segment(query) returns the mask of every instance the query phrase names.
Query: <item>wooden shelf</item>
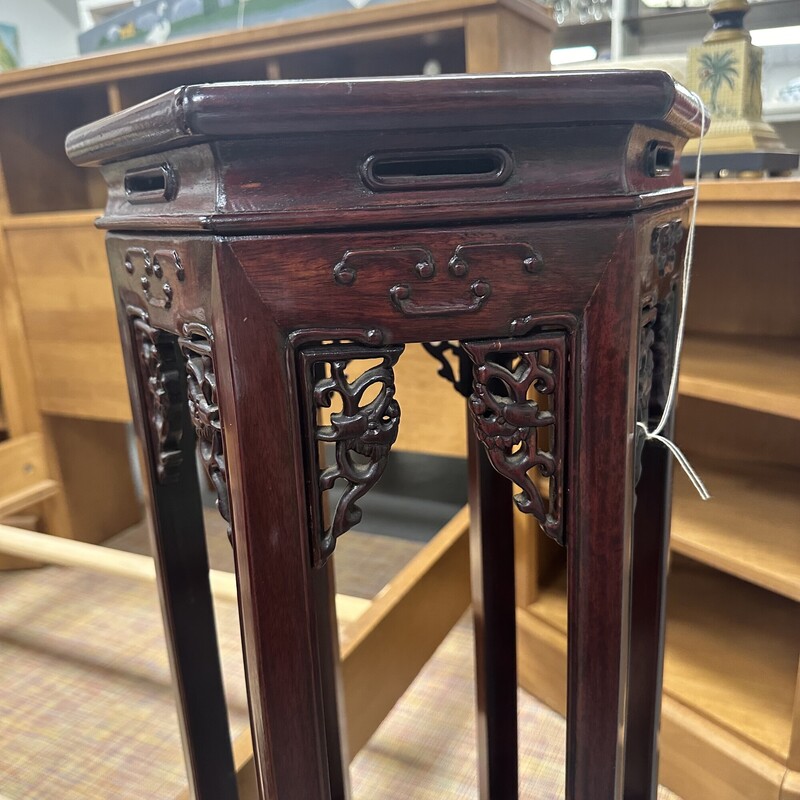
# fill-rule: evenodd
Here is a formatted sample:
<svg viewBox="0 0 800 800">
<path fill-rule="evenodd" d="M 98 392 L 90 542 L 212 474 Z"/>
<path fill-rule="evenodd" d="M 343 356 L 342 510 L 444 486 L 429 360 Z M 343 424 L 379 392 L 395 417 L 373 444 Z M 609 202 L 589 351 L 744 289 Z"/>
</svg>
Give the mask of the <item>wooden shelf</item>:
<svg viewBox="0 0 800 800">
<path fill-rule="evenodd" d="M 71 228 L 77 226 L 94 226 L 94 221 L 103 214 L 102 207 L 95 208 L 97 209 L 34 212 L 10 214 L 2 218 L 3 227 L 7 230 L 45 229 L 50 230 L 54 228 Z"/>
<path fill-rule="evenodd" d="M 675 482 L 672 527 L 672 547 L 675 551 L 796 601 L 800 600 L 800 473 L 784 468 L 750 467 L 746 462 L 737 469 L 719 463 L 715 464 L 694 459 L 694 463 L 713 496 L 710 501 L 703 503 L 687 480 L 677 477 Z"/>
<path fill-rule="evenodd" d="M 770 757 L 785 763 L 789 748 L 800 639 L 786 636 L 787 631 L 800 630 L 800 606 L 788 600 L 678 556 L 674 561 L 670 576 L 664 687 L 665 694 Z M 567 637 L 567 613 L 564 572 L 554 582 L 542 587 L 539 600 L 527 608 L 531 616 Z"/>
<path fill-rule="evenodd" d="M 800 420 L 800 342 L 791 339 L 762 337 L 758 338 L 722 335 L 687 335 L 682 356 L 679 389 L 681 394 Z"/>
<path fill-rule="evenodd" d="M 310 53 L 333 45 L 351 46 L 366 41 L 379 41 L 413 34 L 429 38 L 443 31 L 463 28 L 466 17 L 486 11 L 512 11 L 522 22 L 530 21 L 549 33 L 557 27 L 551 11 L 538 3 L 527 0 L 415 0 L 409 3 L 390 3 L 284 21 L 206 36 L 170 41 L 158 46 L 133 48 L 84 56 L 67 62 L 11 71 L 0 75 L 0 98 L 140 76 L 299 52 Z"/>
<path fill-rule="evenodd" d="M 774 594 L 698 564 L 676 558 L 670 574 L 665 672 L 665 692 L 768 755 L 784 762 L 788 757 L 800 643 L 800 636 L 787 636 L 787 632 L 800 630 L 800 606 Z"/>
<path fill-rule="evenodd" d="M 43 479 L 21 490 L 0 497 L 0 518 L 5 518 L 31 507 L 54 496 L 59 490 L 59 484 L 50 479 Z"/>
<path fill-rule="evenodd" d="M 772 178 L 751 180 L 713 180 L 701 182 L 698 209 L 697 224 L 703 226 L 764 228 L 768 226 L 773 228 L 784 227 L 795 228 L 800 226 L 800 181 L 796 178 Z"/>
</svg>

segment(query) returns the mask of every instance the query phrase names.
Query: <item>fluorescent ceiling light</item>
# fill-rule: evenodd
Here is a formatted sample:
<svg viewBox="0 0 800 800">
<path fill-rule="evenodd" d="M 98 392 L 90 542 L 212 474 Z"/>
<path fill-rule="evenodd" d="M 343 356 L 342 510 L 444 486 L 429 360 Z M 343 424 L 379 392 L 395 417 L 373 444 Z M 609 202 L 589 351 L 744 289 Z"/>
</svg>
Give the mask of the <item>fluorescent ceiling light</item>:
<svg viewBox="0 0 800 800">
<path fill-rule="evenodd" d="M 589 61 L 593 61 L 597 59 L 597 52 L 595 48 L 591 46 L 579 46 L 577 47 L 561 48 L 552 50 L 550 56 L 550 61 L 552 66 L 556 66 Z"/>
<path fill-rule="evenodd" d="M 770 46 L 796 44 L 800 44 L 800 25 L 754 30 L 750 31 L 753 44 L 761 47 Z"/>
</svg>

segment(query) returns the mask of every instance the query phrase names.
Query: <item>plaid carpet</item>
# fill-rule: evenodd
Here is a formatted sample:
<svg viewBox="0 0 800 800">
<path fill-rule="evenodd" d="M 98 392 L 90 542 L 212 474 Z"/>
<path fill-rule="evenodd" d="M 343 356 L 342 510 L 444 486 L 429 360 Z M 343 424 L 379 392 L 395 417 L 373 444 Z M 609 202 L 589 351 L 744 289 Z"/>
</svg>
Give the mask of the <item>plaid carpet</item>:
<svg viewBox="0 0 800 800">
<path fill-rule="evenodd" d="M 473 695 L 474 679 L 471 627 L 465 618 L 448 636 L 409 689 L 351 765 L 354 800 L 473 800 L 477 799 Z M 557 800 L 564 797 L 565 720 L 520 689 L 519 693 L 520 797 L 526 800 Z M 680 800 L 676 795 L 661 787 L 658 800 Z"/>
<path fill-rule="evenodd" d="M 155 588 L 146 584 L 59 567 L 0 575 L 0 800 L 172 800 L 186 784 Z M 460 624 L 453 631 L 351 767 L 355 800 L 445 800 L 476 797 L 471 635 L 468 625 Z M 552 800 L 563 796 L 564 720 L 521 692 L 520 707 L 522 797 Z M 337 574 L 340 591 L 372 597 L 421 545 L 351 532 L 337 547 Z M 236 608 L 227 601 L 215 606 L 233 735 L 246 725 L 246 706 Z M 210 549 L 213 566 L 229 566 L 230 550 L 216 518 L 209 516 Z M 141 529 L 133 529 L 113 542 L 122 549 L 144 552 L 147 545 Z M 676 796 L 663 792 L 659 800 Z"/>
</svg>

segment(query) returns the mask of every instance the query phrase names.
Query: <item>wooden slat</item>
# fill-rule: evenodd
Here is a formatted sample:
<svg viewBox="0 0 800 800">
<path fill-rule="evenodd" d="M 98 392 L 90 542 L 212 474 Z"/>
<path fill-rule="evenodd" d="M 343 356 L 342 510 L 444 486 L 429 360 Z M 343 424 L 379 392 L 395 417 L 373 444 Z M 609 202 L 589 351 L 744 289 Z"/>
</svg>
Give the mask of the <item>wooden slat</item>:
<svg viewBox="0 0 800 800">
<path fill-rule="evenodd" d="M 794 419 L 757 413 L 736 406 L 721 404 L 684 396 L 680 400 L 680 412 L 677 418 L 676 442 L 693 458 L 710 462 L 726 462 L 732 465 L 738 464 L 750 470 L 753 477 L 757 477 L 762 467 L 787 467 L 791 470 L 800 469 L 800 427 Z"/>
<path fill-rule="evenodd" d="M 800 470 L 779 469 L 760 466 L 756 471 L 745 460 L 736 463 L 708 462 L 694 457 L 693 464 L 698 470 L 712 495 L 710 503 L 701 501 L 690 483 L 680 475 L 676 476 L 672 532 L 672 547 L 676 551 L 750 582 L 800 602 Z"/>
<path fill-rule="evenodd" d="M 758 339 L 776 337 L 800 341 L 800 316 L 797 312 L 796 298 L 800 295 L 800 271 L 797 266 L 800 249 L 800 228 L 740 229 L 735 231 L 728 228 L 714 227 L 698 229 L 695 246 L 695 259 L 687 318 L 688 335 L 704 334 L 715 335 L 727 334 Z M 750 367 L 750 363 L 742 365 L 743 370 Z"/>
<path fill-rule="evenodd" d="M 660 780 L 684 800 L 778 800 L 785 767 L 704 718 L 671 697 L 666 695 L 663 699 L 660 741 L 661 764 Z"/>
<path fill-rule="evenodd" d="M 465 400 L 449 382 L 436 374 L 441 364 L 418 344 L 412 344 L 407 346 L 395 369 L 396 396 L 403 412 L 395 449 L 434 455 L 466 457 L 466 445 Z"/>
<path fill-rule="evenodd" d="M 685 338 L 679 389 L 682 394 L 800 420 L 800 342 L 792 339 L 774 338 L 751 338 L 730 336 L 695 335 Z"/>
<path fill-rule="evenodd" d="M 792 770 L 787 770 L 783 782 L 781 789 L 780 800 L 800 800 L 800 772 Z"/>
<path fill-rule="evenodd" d="M 126 421 L 130 419 L 130 408 L 103 237 L 102 233 L 82 224 L 64 227 L 19 229 L 10 230 L 7 235 L 16 270 L 19 295 L 41 410 L 48 413 L 91 419 Z"/>
<path fill-rule="evenodd" d="M 72 567 L 154 584 L 156 580 L 155 565 L 151 557 L 84 542 L 70 540 L 0 524 L 0 552 L 48 564 Z M 217 600 L 237 602 L 237 588 L 235 575 L 229 572 L 212 569 L 208 573 L 213 596 Z M 371 602 L 367 599 L 337 594 L 336 599 L 337 615 L 348 624 L 354 623 L 369 609 Z"/>
<path fill-rule="evenodd" d="M 7 423 L 12 435 L 34 432 L 40 430 L 41 422 L 35 403 L 35 381 L 28 356 L 24 324 L 6 232 L 0 227 L 0 380 L 2 380 L 4 409 Z M 0 163 L 0 195 L 4 194 L 3 188 L 2 165 Z"/>
<path fill-rule="evenodd" d="M 661 758 L 659 780 L 685 800 L 777 800 L 785 770 L 783 765 L 724 730 L 669 695 L 663 697 L 660 745 Z M 518 609 L 519 661 L 520 685 L 563 716 L 566 710 L 566 666 L 567 648 L 566 635 L 559 622 L 555 625 L 545 622 L 540 613 L 533 614 L 530 609 Z M 795 800 L 790 795 L 779 800 Z"/>
<path fill-rule="evenodd" d="M 358 631 L 353 632 L 342 653 L 342 667 L 349 748 L 353 756 L 361 749 L 453 626 L 470 605 L 468 530 L 468 510 L 466 506 L 455 515 L 436 536 L 380 593 L 358 623 Z"/>
<path fill-rule="evenodd" d="M 666 694 L 776 761 L 785 763 L 790 743 L 797 666 L 800 658 L 800 637 L 789 634 L 800 630 L 800 606 L 788 600 L 705 567 L 676 559 L 670 574 L 664 689 Z M 527 608 L 536 618 L 566 635 L 567 613 L 564 574 L 558 580 L 541 591 L 539 600 Z"/>
<path fill-rule="evenodd" d="M 793 718 L 793 724 L 787 764 L 790 769 L 796 771 L 796 775 L 800 778 L 800 664 L 799 662 L 795 691 Z M 797 787 L 800 791 L 800 781 L 797 781 Z"/>
<path fill-rule="evenodd" d="M 469 11 L 465 17 L 466 67 L 468 73 L 524 72 L 550 71 L 549 57 L 551 46 L 549 39 L 549 30 L 536 21 L 525 19 L 507 9 L 483 9 Z"/>
<path fill-rule="evenodd" d="M 53 497 L 58 493 L 60 488 L 58 482 L 48 479 L 40 481 L 26 489 L 0 496 L 0 517 L 15 514 L 23 510 L 28 509 L 43 501 Z"/>
<path fill-rule="evenodd" d="M 0 504 L 8 496 L 26 491 L 50 478 L 41 434 L 31 433 L 16 437 L 0 444 Z M 8 510 L 3 513 L 13 513 Z"/>
<path fill-rule="evenodd" d="M 58 64 L 13 71 L 0 75 L 0 97 L 92 83 L 192 66 L 266 57 L 273 55 L 334 45 L 346 45 L 365 40 L 378 40 L 411 33 L 428 33 L 462 26 L 462 13 L 470 9 L 491 8 L 507 8 L 533 21 L 541 28 L 553 30 L 555 25 L 552 15 L 541 5 L 523 0 L 411 0 L 411 2 L 375 5 L 345 13 L 340 12 L 233 31 L 199 39 L 184 39 L 153 47 L 118 51 L 90 56 Z"/>
<path fill-rule="evenodd" d="M 548 706 L 562 715 L 566 717 L 567 689 L 566 671 L 567 655 L 567 640 L 565 632 L 545 619 L 541 613 L 531 613 L 531 609 L 536 608 L 541 600 L 541 595 L 538 602 L 525 609 L 517 608 L 518 656 L 518 679 L 521 686 Z"/>
<path fill-rule="evenodd" d="M 102 215 L 102 209 L 90 209 L 88 210 L 58 211 L 15 214 L 6 217 L 1 224 L 8 230 L 52 230 L 58 228 L 86 228 L 93 227 L 96 219 Z"/>
<path fill-rule="evenodd" d="M 708 719 L 748 742 L 751 746 L 784 763 L 787 757 L 791 733 L 794 694 L 800 647 L 800 606 L 773 594 L 704 567 L 687 562 L 678 569 L 676 560 L 670 575 L 669 588 L 665 692 Z"/>
<path fill-rule="evenodd" d="M 794 178 L 761 180 L 718 180 L 701 182 L 697 222 L 700 226 L 741 227 L 763 228 L 767 219 L 770 227 L 800 227 L 800 180 Z"/>
</svg>

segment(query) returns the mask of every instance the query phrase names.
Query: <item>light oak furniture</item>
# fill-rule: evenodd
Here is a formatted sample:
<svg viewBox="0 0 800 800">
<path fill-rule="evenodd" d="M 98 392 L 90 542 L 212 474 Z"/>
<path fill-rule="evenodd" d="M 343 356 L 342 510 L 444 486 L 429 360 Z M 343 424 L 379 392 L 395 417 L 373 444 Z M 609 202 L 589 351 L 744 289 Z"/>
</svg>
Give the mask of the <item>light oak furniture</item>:
<svg viewBox="0 0 800 800">
<path fill-rule="evenodd" d="M 553 21 L 549 13 L 535 3 L 515 0 L 419 0 L 178 42 L 144 50 L 108 54 L 0 75 L 0 187 L 0 286 L 0 366 L 13 436 L 24 439 L 29 432 L 44 432 L 32 443 L 46 451 L 46 486 L 55 508 L 47 517 L 47 530 L 90 541 L 101 540 L 137 517 L 128 476 L 122 424 L 131 419 L 102 234 L 93 227 L 105 199 L 105 188 L 94 171 L 73 168 L 63 151 L 63 138 L 71 128 L 180 84 L 201 81 L 419 73 L 428 59 L 436 59 L 445 71 L 491 72 L 548 69 Z M 466 510 L 454 518 L 353 623 L 355 627 L 342 654 L 344 691 L 348 701 L 348 735 L 353 757 L 365 743 L 466 608 L 469 598 Z M 445 455 L 463 454 L 463 408 L 459 397 L 442 387 L 439 402 L 450 427 L 435 440 L 429 434 L 428 399 L 417 387 L 419 374 L 427 374 L 435 386 L 437 364 L 419 348 L 409 347 L 399 368 L 397 382 L 406 418 L 395 448 Z M 0 537 L 0 565 L 26 566 L 32 562 L 106 564 L 101 553 L 11 533 Z M 249 731 L 232 744 L 241 798 L 255 796 L 252 744 Z M 111 526 L 87 501 L 105 500 L 116 511 Z M 20 157 L 30 158 L 29 168 L 19 170 Z M 21 475 L 28 462 L 14 458 Z M 138 574 L 149 575 L 152 567 L 143 563 Z"/>
<path fill-rule="evenodd" d="M 677 439 L 708 485 L 712 501 L 701 502 L 683 475 L 676 474 L 661 745 L 661 781 L 685 800 L 798 800 L 800 790 L 800 444 L 800 180 L 718 181 L 701 184 L 695 259 L 677 417 Z M 521 685 L 562 714 L 565 709 L 566 603 L 562 557 L 542 544 L 527 555 L 518 611 Z"/>
<path fill-rule="evenodd" d="M 673 370 L 686 222 L 692 190 L 683 186 L 679 163 L 682 146 L 700 131 L 701 110 L 692 97 L 663 72 L 612 73 L 186 85 L 69 134 L 66 150 L 76 165 L 99 168 L 109 188 L 104 227 L 134 417 L 146 464 L 155 557 L 190 778 L 196 797 L 223 800 L 236 794 L 214 630 L 194 452 L 197 448 L 234 545 L 258 787 L 263 800 L 343 800 L 348 797 L 347 744 L 340 721 L 340 665 L 334 613 L 332 557 L 337 539 L 361 521 L 360 500 L 382 476 L 401 421 L 393 370 L 407 342 L 455 342 L 461 362 L 471 361 L 469 488 L 480 795 L 485 800 L 517 798 L 517 688 L 512 481 L 521 491 L 513 501 L 567 551 L 570 594 L 566 790 L 567 800 L 604 800 L 655 795 L 666 562 L 644 557 L 633 535 L 665 554 L 670 498 L 669 457 L 636 429 L 660 420 Z M 339 481 L 343 490 L 327 513 L 326 498 Z M 547 477 L 547 492 L 534 483 L 534 475 Z M 323 444 L 336 446 L 326 464 Z"/>
<path fill-rule="evenodd" d="M 11 459 L 24 487 L 26 505 L 46 499 L 42 512 L 49 532 L 97 542 L 135 522 L 140 513 L 130 476 L 124 425 L 131 418 L 101 235 L 92 225 L 105 201 L 105 188 L 94 171 L 76 169 L 66 158 L 62 145 L 68 130 L 183 83 L 273 78 L 366 76 L 377 74 L 420 74 L 426 62 L 434 58 L 444 72 L 492 72 L 548 69 L 553 19 L 544 8 L 526 0 L 415 0 L 170 43 L 157 47 L 99 55 L 0 75 L 0 323 L 0 378 L 3 383 L 6 424 L 15 444 L 0 451 L 4 464 Z M 0 515 L 19 507 L 21 499 L 17 493 L 0 504 Z M 415 447 L 407 432 L 400 446 Z"/>
</svg>

